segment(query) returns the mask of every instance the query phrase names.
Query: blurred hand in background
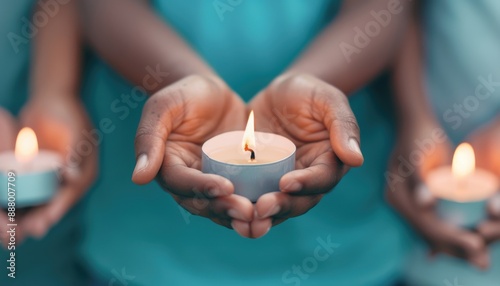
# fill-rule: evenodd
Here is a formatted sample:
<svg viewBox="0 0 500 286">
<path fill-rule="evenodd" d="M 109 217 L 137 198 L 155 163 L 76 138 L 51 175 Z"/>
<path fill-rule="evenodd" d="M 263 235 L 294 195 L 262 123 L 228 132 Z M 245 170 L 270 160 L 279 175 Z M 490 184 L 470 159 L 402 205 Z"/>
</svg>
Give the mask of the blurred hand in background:
<svg viewBox="0 0 500 286">
<path fill-rule="evenodd" d="M 59 96 L 51 95 L 42 97 L 32 96 L 21 112 L 20 121 L 23 126 L 31 127 L 36 133 L 40 149 L 52 150 L 58 152 L 64 160 L 61 169 L 61 185 L 59 190 L 51 201 L 44 205 L 35 207 L 20 218 L 20 224 L 23 235 L 29 235 L 40 238 L 55 224 L 61 219 L 64 215 L 82 196 L 92 185 L 96 177 L 98 169 L 98 143 L 97 138 L 90 138 L 84 134 L 91 134 L 93 127 L 82 103 L 76 95 L 65 95 Z M 84 144 L 85 148 L 79 148 Z"/>
<path fill-rule="evenodd" d="M 470 136 L 469 140 L 475 151 L 477 167 L 487 170 L 497 175 L 500 181 L 500 115 L 496 119 Z M 489 219 L 481 224 L 478 228 L 479 233 L 483 236 L 487 243 L 492 243 L 500 240 L 500 193 L 490 200 L 488 208 Z"/>
<path fill-rule="evenodd" d="M 431 254 L 444 253 L 467 260 L 472 264 L 480 268 L 487 268 L 489 264 L 489 255 L 484 240 L 478 233 L 454 226 L 440 219 L 435 211 L 436 199 L 425 186 L 424 178 L 430 170 L 443 165 L 450 165 L 452 158 L 453 150 L 444 132 L 438 124 L 425 124 L 421 126 L 415 126 L 404 128 L 405 132 L 401 132 L 398 138 L 395 150 L 392 155 L 387 176 L 388 187 L 386 193 L 389 201 L 408 221 L 429 245 Z M 422 156 L 420 161 L 416 161 L 417 156 Z"/>
</svg>

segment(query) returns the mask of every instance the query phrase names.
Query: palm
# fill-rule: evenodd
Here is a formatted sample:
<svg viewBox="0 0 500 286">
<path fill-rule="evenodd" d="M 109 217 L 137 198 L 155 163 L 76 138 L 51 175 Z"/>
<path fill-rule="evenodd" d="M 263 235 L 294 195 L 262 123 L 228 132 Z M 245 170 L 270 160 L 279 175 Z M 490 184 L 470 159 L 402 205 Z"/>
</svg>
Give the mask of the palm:
<svg viewBox="0 0 500 286">
<path fill-rule="evenodd" d="M 346 99 L 345 95 L 332 86 L 320 80 L 310 76 L 291 76 L 278 79 L 256 97 L 250 104 L 250 108 L 254 110 L 257 130 L 278 133 L 292 140 L 297 147 L 296 158 L 296 170 L 284 175 L 280 182 L 280 188 L 283 192 L 267 194 L 260 198 L 256 205 L 257 211 L 262 219 L 271 219 L 274 226 L 290 217 L 301 215 L 306 212 L 320 200 L 323 194 L 331 190 L 351 166 L 359 166 L 363 159 L 358 147 L 359 141 L 358 126 Z M 355 147 L 350 143 L 355 140 Z M 279 211 L 270 211 L 275 208 Z M 262 221 L 254 224 L 263 224 Z"/>
<path fill-rule="evenodd" d="M 138 163 L 132 179 L 137 183 L 147 183 L 155 177 L 161 186 L 183 207 L 191 213 L 209 218 L 219 224 L 230 227 L 233 219 L 248 221 L 253 217 L 253 208 L 250 201 L 234 194 L 234 188 L 231 182 L 220 176 L 201 173 L 201 147 L 204 142 L 214 136 L 227 131 L 243 129 L 245 124 L 246 110 L 243 103 L 227 86 L 199 76 L 190 76 L 175 83 L 158 92 L 149 99 L 143 110 L 143 114 L 136 138 L 136 152 L 138 156 Z M 141 158 L 147 158 L 147 164 L 141 169 Z"/>
</svg>

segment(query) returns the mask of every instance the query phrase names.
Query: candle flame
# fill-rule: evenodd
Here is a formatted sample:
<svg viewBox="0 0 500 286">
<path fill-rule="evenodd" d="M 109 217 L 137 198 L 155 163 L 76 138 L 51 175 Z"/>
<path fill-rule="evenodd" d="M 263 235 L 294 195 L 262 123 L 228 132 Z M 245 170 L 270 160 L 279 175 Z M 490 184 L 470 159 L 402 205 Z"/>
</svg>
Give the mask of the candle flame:
<svg viewBox="0 0 500 286">
<path fill-rule="evenodd" d="M 16 141 L 15 152 L 16 159 L 21 162 L 27 162 L 31 160 L 38 152 L 38 144 L 35 132 L 31 128 L 25 127 L 19 133 Z"/>
<path fill-rule="evenodd" d="M 254 114 L 253 109 L 250 113 L 245 130 L 243 137 L 242 144 L 243 151 L 249 148 L 255 150 L 256 145 L 255 141 Z"/>
<path fill-rule="evenodd" d="M 467 143 L 461 143 L 457 148 L 454 154 L 452 165 L 452 172 L 454 176 L 458 178 L 462 178 L 467 176 L 471 174 L 475 171 L 475 156 L 474 151 L 471 145 Z"/>
</svg>

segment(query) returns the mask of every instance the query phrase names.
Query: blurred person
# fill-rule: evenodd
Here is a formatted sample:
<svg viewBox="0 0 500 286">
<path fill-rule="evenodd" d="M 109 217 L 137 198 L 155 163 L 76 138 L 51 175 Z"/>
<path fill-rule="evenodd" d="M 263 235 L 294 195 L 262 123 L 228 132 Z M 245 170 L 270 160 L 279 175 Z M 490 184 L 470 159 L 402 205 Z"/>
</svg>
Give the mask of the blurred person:
<svg viewBox="0 0 500 286">
<path fill-rule="evenodd" d="M 0 279 L 0 285 L 45 285 L 49 286 L 62 285 L 88 285 L 87 276 L 78 265 L 77 245 L 81 236 L 81 206 L 73 207 L 93 182 L 97 170 L 96 145 L 89 153 L 77 160 L 72 158 L 79 142 L 87 140 L 84 134 L 92 128 L 80 97 L 81 41 L 76 1 L 57 2 L 53 1 L 2 1 L 0 32 L 3 36 L 0 42 L 0 56 L 2 64 L 2 70 L 0 78 L 0 149 L 5 150 L 13 150 L 15 137 L 20 128 L 26 126 L 33 128 L 37 136 L 40 148 L 58 151 L 65 160 L 61 170 L 61 185 L 54 198 L 46 204 L 34 207 L 22 213 L 16 209 L 16 241 L 15 248 L 5 249 L 7 242 L 7 217 L 4 211 L 0 210 L 0 225 L 2 245 L 0 252 L 3 270 Z M 6 270 L 11 251 L 15 251 L 15 278 L 7 276 L 10 270 Z M 5 191 L 6 186 L 2 186 L 0 190 Z M 10 113 L 15 114 L 15 119 Z"/>
<path fill-rule="evenodd" d="M 82 249 L 88 268 L 107 285 L 277 285 L 391 285 L 397 281 L 406 246 L 404 227 L 385 203 L 383 195 L 384 182 L 383 171 L 389 155 L 392 135 L 390 108 L 384 100 L 388 94 L 362 88 L 386 67 L 402 33 L 411 7 L 406 1 L 202 1 L 90 1 L 82 1 L 85 30 L 91 44 L 106 64 L 97 59 L 90 69 L 85 92 L 93 95 L 90 103 L 94 120 L 107 123 L 102 148 L 101 179 L 90 197 L 85 220 L 88 233 Z M 243 129 L 250 107 L 255 111 L 257 131 L 267 127 L 292 139 L 299 146 L 297 170 L 284 176 L 281 182 L 282 192 L 265 195 L 254 206 L 245 198 L 233 195 L 232 184 L 221 177 L 200 173 L 200 145 L 212 136 L 227 130 Z M 364 166 L 350 171 L 332 193 L 324 196 L 352 166 L 361 165 L 363 158 L 358 148 L 359 141 L 358 128 L 349 105 L 356 116 L 364 143 Z M 147 184 L 157 175 L 160 186 L 152 183 L 140 187 L 127 180 L 135 164 L 134 183 Z M 365 31 L 374 24 L 378 35 L 369 38 Z M 134 127 L 138 125 L 136 143 L 137 163 L 134 155 Z M 216 224 L 235 229 L 240 236 Z M 175 199 L 166 197 L 161 188 L 168 191 Z M 247 108 L 239 97 L 251 102 Z M 291 123 L 285 124 L 276 113 Z M 383 17 L 383 25 L 375 19 Z M 251 240 L 242 237 L 260 238 Z"/>
<path fill-rule="evenodd" d="M 456 285 L 498 285 L 500 278 L 500 246 L 497 241 L 500 237 L 500 197 L 491 198 L 487 211 L 489 218 L 473 230 L 456 227 L 440 220 L 434 211 L 435 199 L 422 185 L 422 179 L 431 169 L 441 165 L 450 164 L 454 145 L 464 141 L 470 142 L 476 154 L 477 166 L 500 176 L 500 73 L 498 68 L 500 61 L 498 50 L 500 46 L 500 2 L 491 0 L 471 1 L 424 1 L 408 32 L 395 66 L 394 79 L 399 117 L 399 135 L 390 170 L 395 175 L 401 163 L 400 157 L 409 158 L 411 152 L 418 150 L 425 151 L 426 156 L 410 177 L 400 180 L 391 180 L 388 190 L 388 197 L 394 205 L 408 220 L 422 236 L 423 241 L 417 241 L 410 256 L 406 272 L 406 280 L 411 285 Z M 422 150 L 423 141 L 432 142 Z"/>
</svg>

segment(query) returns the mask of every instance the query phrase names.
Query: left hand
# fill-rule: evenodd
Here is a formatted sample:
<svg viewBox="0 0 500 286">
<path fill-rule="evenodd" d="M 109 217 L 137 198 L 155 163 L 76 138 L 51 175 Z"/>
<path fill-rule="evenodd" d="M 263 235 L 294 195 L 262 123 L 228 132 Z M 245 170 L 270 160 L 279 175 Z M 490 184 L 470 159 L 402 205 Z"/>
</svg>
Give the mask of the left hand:
<svg viewBox="0 0 500 286">
<path fill-rule="evenodd" d="M 285 136 L 294 142 L 297 147 L 296 158 L 296 170 L 288 173 L 280 179 L 280 192 L 268 193 L 259 198 L 255 206 L 256 210 L 256 215 L 250 226 L 253 236 L 259 237 L 267 233 L 270 228 L 290 218 L 304 214 L 318 203 L 325 193 L 329 192 L 347 172 L 350 167 L 362 166 L 363 156 L 359 147 L 360 141 L 359 128 L 346 96 L 339 90 L 333 86 L 315 77 L 308 75 L 283 75 L 275 80 L 264 90 L 257 95 L 250 103 L 249 108 L 254 110 L 256 123 L 256 130 L 275 133 Z"/>
<path fill-rule="evenodd" d="M 51 227 L 59 221 L 91 186 L 96 176 L 98 163 L 97 156 L 98 143 L 97 138 L 90 139 L 90 135 L 86 137 L 83 133 L 90 134 L 92 126 L 83 105 L 76 96 L 58 96 L 53 95 L 42 98 L 32 98 L 23 109 L 20 116 L 21 123 L 34 129 L 40 148 L 59 152 L 64 161 L 61 171 L 62 177 L 60 188 L 53 199 L 46 204 L 34 208 L 21 217 L 19 223 L 23 236 L 28 235 L 39 237 L 43 237 Z M 86 147 L 84 151 L 79 144 Z"/>
<path fill-rule="evenodd" d="M 478 167 L 489 171 L 495 174 L 500 180 L 500 116 L 497 119 L 488 125 L 474 133 L 470 138 L 470 141 L 476 153 L 476 161 Z M 483 236 L 487 243 L 491 243 L 500 240 L 500 193 L 490 200 L 488 208 L 489 218 L 488 220 L 480 224 L 478 228 L 479 233 Z"/>
</svg>

